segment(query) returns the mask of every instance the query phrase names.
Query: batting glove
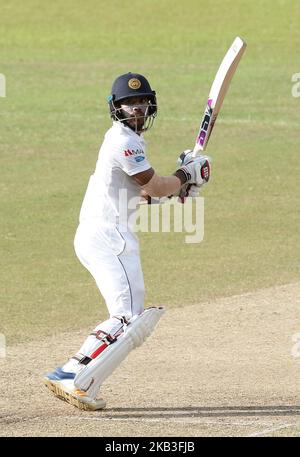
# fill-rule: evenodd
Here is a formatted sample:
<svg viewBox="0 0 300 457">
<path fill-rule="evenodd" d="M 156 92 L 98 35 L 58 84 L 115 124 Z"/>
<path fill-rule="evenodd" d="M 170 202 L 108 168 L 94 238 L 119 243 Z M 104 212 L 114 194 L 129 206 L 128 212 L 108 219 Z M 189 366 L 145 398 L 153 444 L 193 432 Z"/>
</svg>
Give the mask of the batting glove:
<svg viewBox="0 0 300 457">
<path fill-rule="evenodd" d="M 206 156 L 197 156 L 180 167 L 174 174 L 181 180 L 182 184 L 194 184 L 197 186 L 201 186 L 209 181 L 210 175 L 210 159 Z"/>
</svg>

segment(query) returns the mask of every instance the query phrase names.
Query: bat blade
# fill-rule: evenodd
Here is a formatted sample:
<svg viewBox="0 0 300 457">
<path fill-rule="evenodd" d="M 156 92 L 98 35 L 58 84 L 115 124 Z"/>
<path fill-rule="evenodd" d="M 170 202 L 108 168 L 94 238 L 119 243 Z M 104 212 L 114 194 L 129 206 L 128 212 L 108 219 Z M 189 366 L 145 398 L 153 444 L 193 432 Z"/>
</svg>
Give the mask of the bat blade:
<svg viewBox="0 0 300 457">
<path fill-rule="evenodd" d="M 204 151 L 208 143 L 212 131 L 223 102 L 225 96 L 231 81 L 247 45 L 240 37 L 236 37 L 223 59 L 220 65 L 210 90 L 208 100 L 197 137 L 193 152 L 193 156 L 196 156 L 200 151 Z"/>
</svg>

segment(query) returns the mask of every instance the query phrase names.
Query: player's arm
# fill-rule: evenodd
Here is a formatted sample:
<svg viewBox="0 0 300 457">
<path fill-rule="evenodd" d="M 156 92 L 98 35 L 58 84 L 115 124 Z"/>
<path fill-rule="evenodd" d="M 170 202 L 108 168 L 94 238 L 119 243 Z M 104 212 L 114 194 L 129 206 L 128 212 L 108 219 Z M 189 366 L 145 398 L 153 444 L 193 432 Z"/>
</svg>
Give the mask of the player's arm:
<svg viewBox="0 0 300 457">
<path fill-rule="evenodd" d="M 201 157 L 197 157 L 184 164 L 175 171 L 174 175 L 168 176 L 159 176 L 152 167 L 142 172 L 136 174 L 131 177 L 141 186 L 143 191 L 151 197 L 163 197 L 177 194 L 182 186 L 186 184 L 195 184 L 196 186 L 200 186 L 209 179 L 209 164 L 206 158 Z"/>
<path fill-rule="evenodd" d="M 175 175 L 169 176 L 159 176 L 152 167 L 147 170 L 136 174 L 132 176 L 135 182 L 141 186 L 142 190 L 142 195 L 145 199 L 146 196 L 155 197 L 162 197 L 174 194 L 179 190 L 183 183 L 179 176 L 177 176 L 175 171 Z"/>
<path fill-rule="evenodd" d="M 147 201 L 149 204 L 149 200 L 152 198 L 142 189 L 141 188 L 140 197 L 142 202 L 143 202 Z"/>
</svg>

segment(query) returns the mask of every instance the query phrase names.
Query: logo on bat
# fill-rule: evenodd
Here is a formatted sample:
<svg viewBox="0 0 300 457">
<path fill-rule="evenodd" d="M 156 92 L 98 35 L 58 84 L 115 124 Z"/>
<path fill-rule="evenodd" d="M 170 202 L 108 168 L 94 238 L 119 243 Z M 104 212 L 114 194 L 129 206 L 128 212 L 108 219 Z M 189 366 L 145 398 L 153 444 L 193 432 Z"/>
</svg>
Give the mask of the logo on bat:
<svg viewBox="0 0 300 457">
<path fill-rule="evenodd" d="M 207 132 L 209 126 L 213 111 L 211 107 L 212 101 L 213 100 L 209 99 L 207 104 L 203 120 L 201 125 L 200 132 L 197 138 L 197 143 L 201 145 L 202 146 L 204 144 Z"/>
</svg>

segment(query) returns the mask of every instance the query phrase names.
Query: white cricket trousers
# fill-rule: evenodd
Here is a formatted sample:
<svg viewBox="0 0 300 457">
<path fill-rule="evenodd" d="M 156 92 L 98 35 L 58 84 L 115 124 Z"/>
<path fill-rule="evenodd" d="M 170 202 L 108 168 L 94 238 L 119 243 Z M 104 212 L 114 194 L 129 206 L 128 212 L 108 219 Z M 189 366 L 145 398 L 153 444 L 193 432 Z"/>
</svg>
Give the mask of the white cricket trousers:
<svg viewBox="0 0 300 457">
<path fill-rule="evenodd" d="M 109 312 L 110 318 L 101 329 L 110 334 L 116 324 L 116 320 L 112 316 L 124 316 L 129 319 L 134 315 L 141 313 L 144 309 L 144 280 L 141 265 L 138 239 L 135 234 L 129 231 L 122 231 L 121 228 L 115 225 L 102 225 L 98 219 L 85 221 L 80 223 L 77 229 L 74 241 L 74 246 L 76 254 L 80 261 L 92 275 L 106 303 Z"/>
<path fill-rule="evenodd" d="M 82 368 L 81 361 L 85 357 L 94 358 L 102 345 L 100 334 L 118 335 L 123 328 L 124 321 L 120 319 L 123 315 L 128 321 L 133 315 L 140 314 L 144 309 L 144 282 L 140 259 L 138 239 L 134 233 L 127 231 L 120 231 L 120 228 L 114 225 L 105 226 L 97 219 L 81 222 L 77 229 L 74 241 L 75 252 L 81 262 L 88 270 L 94 278 L 99 289 L 106 303 L 109 313 L 109 318 L 97 325 L 93 332 L 86 338 L 75 357 L 73 357 L 62 367 L 65 372 L 77 372 Z"/>
</svg>

